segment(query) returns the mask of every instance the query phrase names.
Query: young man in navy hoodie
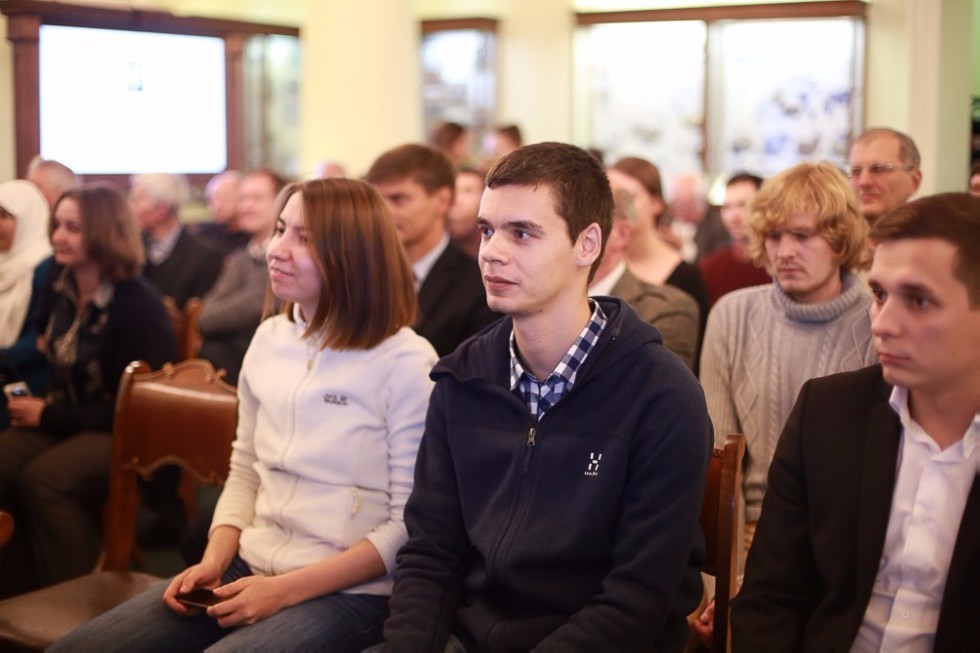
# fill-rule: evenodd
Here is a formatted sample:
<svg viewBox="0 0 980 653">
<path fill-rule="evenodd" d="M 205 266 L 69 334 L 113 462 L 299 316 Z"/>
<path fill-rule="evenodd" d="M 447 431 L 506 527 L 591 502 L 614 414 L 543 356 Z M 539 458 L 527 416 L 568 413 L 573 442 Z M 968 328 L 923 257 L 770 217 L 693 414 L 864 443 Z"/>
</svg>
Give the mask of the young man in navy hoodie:
<svg viewBox="0 0 980 653">
<path fill-rule="evenodd" d="M 432 372 L 435 384 L 417 464 L 414 490 L 404 512 L 410 539 L 400 552 L 385 636 L 388 651 L 606 650 L 681 651 L 687 635 L 686 615 L 696 607 L 702 593 L 698 568 L 703 554 L 698 521 L 711 445 L 711 429 L 701 388 L 683 363 L 662 346 L 660 334 L 618 298 L 587 298 L 587 288 L 611 226 L 612 195 L 602 166 L 582 149 L 560 143 L 541 143 L 519 149 L 501 159 L 489 173 L 478 216 L 482 238 L 479 261 L 489 307 L 507 316 L 442 359 Z"/>
</svg>

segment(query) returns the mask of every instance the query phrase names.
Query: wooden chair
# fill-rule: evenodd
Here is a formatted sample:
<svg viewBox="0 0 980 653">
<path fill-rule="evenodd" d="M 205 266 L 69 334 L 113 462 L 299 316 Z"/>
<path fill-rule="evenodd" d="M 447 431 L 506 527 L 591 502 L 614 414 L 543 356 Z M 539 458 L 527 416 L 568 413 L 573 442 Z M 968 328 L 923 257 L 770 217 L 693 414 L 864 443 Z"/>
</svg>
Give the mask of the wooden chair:
<svg viewBox="0 0 980 653">
<path fill-rule="evenodd" d="M 744 435 L 738 434 L 728 434 L 723 449 L 715 448 L 711 459 L 700 519 L 706 542 L 706 559 L 701 571 L 716 578 L 713 640 L 712 638 L 712 653 L 725 653 L 730 650 L 730 603 L 737 590 L 737 557 L 740 534 L 739 523 L 742 469 L 742 461 L 745 449 Z"/>
<path fill-rule="evenodd" d="M 169 296 L 163 296 L 163 303 L 174 328 L 176 347 L 176 362 L 195 359 L 199 346 L 200 336 L 197 324 L 203 303 L 200 298 L 192 298 L 187 301 L 183 311 L 177 307 L 173 298 Z M 197 503 L 196 499 L 198 485 L 195 478 L 183 473 L 179 483 L 178 492 L 185 505 L 185 516 L 189 524 L 197 517 Z M 218 376 L 224 376 L 224 370 L 218 372 Z"/>
<path fill-rule="evenodd" d="M 197 323 L 203 304 L 202 300 L 198 298 L 189 299 L 182 310 L 178 308 L 172 297 L 164 296 L 163 300 L 164 306 L 171 320 L 175 334 L 176 348 L 176 358 L 174 362 L 194 359 L 197 354 L 199 339 L 199 333 Z"/>
<path fill-rule="evenodd" d="M 218 378 L 211 364 L 202 360 L 191 360 L 151 372 L 145 363 L 132 362 L 122 375 L 116 403 L 109 493 L 103 552 L 95 572 L 54 586 L 0 601 L 0 650 L 42 650 L 72 629 L 85 623 L 159 581 L 156 577 L 129 569 L 133 558 L 138 498 L 137 477 L 147 478 L 162 465 L 175 464 L 202 483 L 219 484 L 226 479 L 237 420 L 237 399 L 235 389 Z"/>
</svg>

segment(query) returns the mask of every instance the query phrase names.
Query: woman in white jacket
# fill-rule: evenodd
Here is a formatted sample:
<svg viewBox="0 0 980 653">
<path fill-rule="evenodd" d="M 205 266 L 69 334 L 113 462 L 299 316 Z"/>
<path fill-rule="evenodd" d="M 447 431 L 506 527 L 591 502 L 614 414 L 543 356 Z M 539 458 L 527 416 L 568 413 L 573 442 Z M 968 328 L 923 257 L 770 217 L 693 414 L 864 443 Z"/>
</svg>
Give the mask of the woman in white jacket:
<svg viewBox="0 0 980 653">
<path fill-rule="evenodd" d="M 359 651 L 380 641 L 396 552 L 406 538 L 402 511 L 412 486 L 414 463 L 431 388 L 428 372 L 437 359 L 432 347 L 410 329 L 417 309 L 412 275 L 390 216 L 381 197 L 367 184 L 348 179 L 328 179 L 287 186 L 277 201 L 278 218 L 267 255 L 272 293 L 284 303 L 283 313 L 261 324 L 245 357 L 239 384 L 239 421 L 229 477 L 217 505 L 203 560 L 175 577 L 66 636 L 55 650 L 304 650 Z M 216 603 L 205 610 L 181 603 L 182 594 L 201 588 L 212 589 Z"/>
</svg>

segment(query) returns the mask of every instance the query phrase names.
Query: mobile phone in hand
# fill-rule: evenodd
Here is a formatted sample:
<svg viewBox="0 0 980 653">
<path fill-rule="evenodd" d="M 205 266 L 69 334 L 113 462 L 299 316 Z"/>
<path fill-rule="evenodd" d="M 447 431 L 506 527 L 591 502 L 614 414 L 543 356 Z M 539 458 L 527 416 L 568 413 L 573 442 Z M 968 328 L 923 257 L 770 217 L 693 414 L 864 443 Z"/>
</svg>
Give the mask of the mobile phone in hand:
<svg viewBox="0 0 980 653">
<path fill-rule="evenodd" d="M 176 595 L 175 599 L 182 604 L 188 607 L 197 608 L 205 610 L 209 607 L 219 603 L 222 599 L 214 594 L 212 590 L 203 588 L 197 588 L 188 592 Z"/>
<path fill-rule="evenodd" d="M 3 386 L 3 391 L 8 400 L 17 397 L 30 397 L 32 394 L 28 386 L 22 381 L 18 381 L 7 384 Z"/>
</svg>

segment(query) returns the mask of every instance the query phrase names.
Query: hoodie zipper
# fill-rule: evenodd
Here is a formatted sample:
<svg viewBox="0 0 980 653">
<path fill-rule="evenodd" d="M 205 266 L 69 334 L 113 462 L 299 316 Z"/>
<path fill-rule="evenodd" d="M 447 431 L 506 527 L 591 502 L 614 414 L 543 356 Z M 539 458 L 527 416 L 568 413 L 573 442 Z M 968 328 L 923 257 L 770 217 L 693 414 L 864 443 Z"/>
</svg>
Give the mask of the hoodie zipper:
<svg viewBox="0 0 980 653">
<path fill-rule="evenodd" d="M 528 471 L 536 441 L 536 428 L 532 426 L 529 430 L 522 462 L 521 474 L 525 475 Z"/>
</svg>

